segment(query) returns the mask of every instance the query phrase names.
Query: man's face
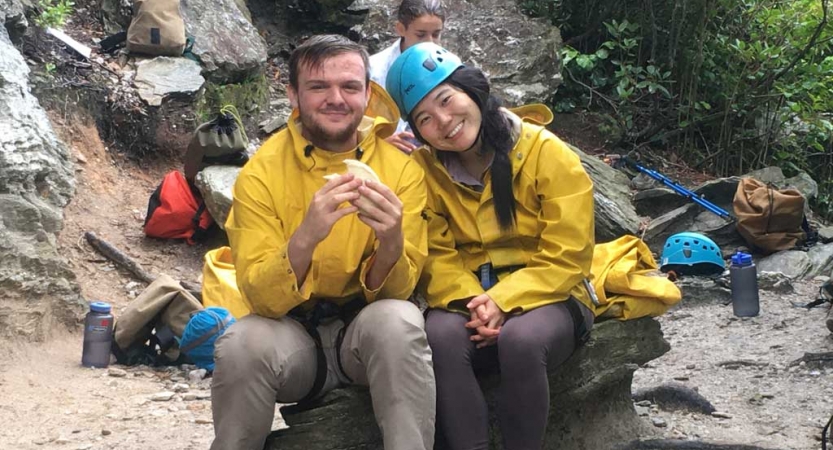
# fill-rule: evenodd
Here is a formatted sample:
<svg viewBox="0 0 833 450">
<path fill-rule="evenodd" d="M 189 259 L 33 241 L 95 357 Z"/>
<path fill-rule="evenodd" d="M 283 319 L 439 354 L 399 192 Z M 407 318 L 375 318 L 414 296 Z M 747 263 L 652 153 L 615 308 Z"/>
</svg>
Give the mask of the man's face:
<svg viewBox="0 0 833 450">
<path fill-rule="evenodd" d="M 363 117 L 369 97 L 369 92 L 366 80 L 366 69 L 361 56 L 356 53 L 345 53 L 323 60 L 317 69 L 311 70 L 308 64 L 301 64 L 298 69 L 298 85 L 297 90 L 291 86 L 288 93 L 292 106 L 298 109 L 303 128 L 303 136 L 318 147 L 333 151 L 346 151 L 358 145 L 357 136 L 357 128 Z"/>
</svg>

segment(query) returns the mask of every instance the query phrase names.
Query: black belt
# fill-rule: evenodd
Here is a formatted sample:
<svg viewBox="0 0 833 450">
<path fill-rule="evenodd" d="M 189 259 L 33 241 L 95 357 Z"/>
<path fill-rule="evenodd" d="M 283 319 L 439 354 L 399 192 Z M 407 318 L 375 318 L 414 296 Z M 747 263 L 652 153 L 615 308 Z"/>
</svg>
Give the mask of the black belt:
<svg viewBox="0 0 833 450">
<path fill-rule="evenodd" d="M 358 298 L 341 305 L 326 301 L 318 301 L 310 311 L 304 311 L 300 306 L 291 310 L 287 315 L 302 324 L 315 343 L 317 356 L 317 367 L 315 380 L 311 390 L 296 404 L 298 409 L 305 409 L 308 404 L 319 395 L 326 382 L 328 371 L 326 357 L 319 332 L 317 328 L 324 319 L 331 318 L 340 318 L 345 326 L 338 333 L 335 352 L 339 368 L 344 374 L 340 354 L 340 349 L 346 328 L 353 319 L 366 304 L 363 299 Z"/>
</svg>

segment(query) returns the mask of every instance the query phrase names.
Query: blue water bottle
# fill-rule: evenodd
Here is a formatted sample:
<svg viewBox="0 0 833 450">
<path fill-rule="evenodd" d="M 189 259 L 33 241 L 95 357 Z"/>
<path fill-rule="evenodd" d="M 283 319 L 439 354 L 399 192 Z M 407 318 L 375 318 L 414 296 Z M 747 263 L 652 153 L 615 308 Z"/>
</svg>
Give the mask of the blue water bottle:
<svg viewBox="0 0 833 450">
<path fill-rule="evenodd" d="M 759 315 L 759 296 L 757 280 L 757 271 L 756 267 L 752 261 L 751 255 L 743 252 L 738 252 L 731 257 L 730 274 L 732 301 L 733 309 L 735 316 L 742 317 L 749 317 Z"/>
<path fill-rule="evenodd" d="M 114 317 L 111 313 L 111 308 L 110 304 L 103 302 L 92 302 L 90 305 L 90 310 L 86 316 L 84 326 L 84 335 L 82 357 L 82 365 L 86 367 L 104 368 L 109 366 L 111 345 L 113 330 L 113 321 Z"/>
</svg>

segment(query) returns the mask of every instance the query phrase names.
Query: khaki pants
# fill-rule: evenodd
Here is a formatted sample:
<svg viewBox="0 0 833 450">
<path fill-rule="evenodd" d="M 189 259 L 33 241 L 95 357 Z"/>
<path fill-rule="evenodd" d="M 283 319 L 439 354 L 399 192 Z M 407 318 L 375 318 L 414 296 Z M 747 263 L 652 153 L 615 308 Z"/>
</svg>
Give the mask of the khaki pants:
<svg viewBox="0 0 833 450">
<path fill-rule="evenodd" d="M 339 319 L 320 325 L 319 331 L 327 358 L 328 374 L 322 393 L 349 383 L 348 377 L 356 384 L 369 386 L 375 416 L 381 430 L 386 450 L 428 450 L 433 449 L 436 393 L 431 353 L 424 330 L 424 319 L 417 307 L 404 300 L 378 300 L 363 308 L 347 328 L 340 353 L 344 374 L 338 368 L 335 351 L 337 334 L 343 326 Z M 217 340 L 215 350 L 215 369 L 212 387 L 212 406 L 215 434 L 211 450 L 261 450 L 270 431 L 276 402 L 287 403 L 297 402 L 313 387 L 317 368 L 316 344 L 299 322 L 287 317 L 275 320 L 249 314 L 234 324 Z"/>
</svg>

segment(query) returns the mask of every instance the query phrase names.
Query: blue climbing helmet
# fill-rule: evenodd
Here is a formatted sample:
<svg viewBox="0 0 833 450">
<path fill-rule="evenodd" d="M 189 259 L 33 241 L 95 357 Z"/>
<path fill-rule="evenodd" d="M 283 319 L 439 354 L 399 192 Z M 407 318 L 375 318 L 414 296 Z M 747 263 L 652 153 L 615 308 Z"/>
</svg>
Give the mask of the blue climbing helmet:
<svg viewBox="0 0 833 450">
<path fill-rule="evenodd" d="M 228 327 L 235 323 L 235 319 L 227 308 L 215 306 L 209 306 L 204 309 L 193 312 L 179 341 L 180 351 L 186 355 L 196 366 L 210 371 L 214 371 L 214 348 L 216 339 L 220 337 Z"/>
<path fill-rule="evenodd" d="M 683 232 L 670 236 L 666 241 L 662 252 L 660 269 L 664 272 L 672 270 L 680 275 L 700 275 L 719 274 L 724 271 L 725 265 L 720 249 L 714 241 L 702 234 L 691 232 Z"/>
<path fill-rule="evenodd" d="M 463 64 L 459 58 L 447 50 L 433 43 L 426 42 L 417 44 L 409 48 L 398 57 L 391 66 L 386 77 L 386 89 L 395 102 L 403 118 L 407 117 L 419 102 L 432 90 L 439 85 Z"/>
</svg>

